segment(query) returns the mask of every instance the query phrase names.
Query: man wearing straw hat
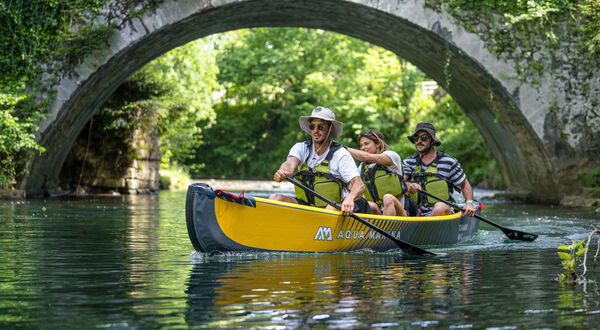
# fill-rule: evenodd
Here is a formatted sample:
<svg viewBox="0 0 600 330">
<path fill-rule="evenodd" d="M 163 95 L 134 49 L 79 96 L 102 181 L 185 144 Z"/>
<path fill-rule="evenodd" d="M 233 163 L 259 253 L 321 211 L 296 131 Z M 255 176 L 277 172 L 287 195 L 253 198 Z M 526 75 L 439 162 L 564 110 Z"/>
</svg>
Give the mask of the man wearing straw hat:
<svg viewBox="0 0 600 330">
<path fill-rule="evenodd" d="M 329 199 L 341 204 L 342 215 L 348 216 L 354 212 L 371 213 L 366 200 L 362 197 L 365 187 L 361 179 L 356 165 L 350 153 L 340 144 L 332 140 L 342 135 L 343 124 L 335 119 L 335 115 L 330 109 L 319 106 L 312 111 L 311 116 L 301 116 L 299 120 L 301 129 L 311 135 L 311 139 L 297 143 L 290 149 L 287 159 L 274 174 L 274 181 L 280 182 L 293 175 L 295 170 L 300 170 L 294 175 L 298 180 L 311 189 Z M 282 194 L 273 194 L 268 198 L 285 202 L 336 209 L 332 206 L 327 204 L 309 192 L 300 188 L 296 188 L 296 198 Z"/>
</svg>

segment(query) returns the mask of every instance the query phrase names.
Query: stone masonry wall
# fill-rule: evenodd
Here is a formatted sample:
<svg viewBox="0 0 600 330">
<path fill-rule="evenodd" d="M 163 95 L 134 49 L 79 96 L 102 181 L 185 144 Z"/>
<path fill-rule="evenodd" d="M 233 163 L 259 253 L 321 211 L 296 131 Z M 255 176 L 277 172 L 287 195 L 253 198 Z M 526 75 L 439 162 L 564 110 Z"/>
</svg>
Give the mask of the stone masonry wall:
<svg viewBox="0 0 600 330">
<path fill-rule="evenodd" d="M 100 136 L 92 140 L 86 156 L 88 129 L 84 130 L 74 144 L 66 160 L 60 175 L 62 193 L 69 194 L 104 193 L 144 194 L 159 192 L 159 170 L 161 157 L 160 146 L 160 135 L 154 125 L 150 130 L 144 131 L 140 129 L 134 130 L 129 138 L 124 141 L 113 136 Z"/>
</svg>

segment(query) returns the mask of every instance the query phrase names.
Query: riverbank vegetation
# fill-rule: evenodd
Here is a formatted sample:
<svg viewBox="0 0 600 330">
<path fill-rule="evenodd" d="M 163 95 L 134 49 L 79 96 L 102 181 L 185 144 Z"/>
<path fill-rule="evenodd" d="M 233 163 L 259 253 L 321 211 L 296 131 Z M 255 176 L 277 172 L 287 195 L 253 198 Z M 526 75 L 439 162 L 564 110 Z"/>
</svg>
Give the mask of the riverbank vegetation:
<svg viewBox="0 0 600 330">
<path fill-rule="evenodd" d="M 26 173 L 27 164 L 35 152 L 44 152 L 44 148 L 38 144 L 35 135 L 41 121 L 49 116 L 47 111 L 56 93 L 52 88 L 56 80 L 75 66 L 85 57 L 103 51 L 115 28 L 122 27 L 134 18 L 154 9 L 165 0 L 141 0 L 112 2 L 108 0 L 73 0 L 45 1 L 14 0 L 0 2 L 0 83 L 0 189 L 15 188 Z"/>
<path fill-rule="evenodd" d="M 531 62 L 515 69 L 522 74 L 521 78 L 534 79 L 556 60 L 555 55 L 559 47 L 568 45 L 573 53 L 571 65 L 588 65 L 593 62 L 597 63 L 600 52 L 600 2 L 596 0 L 493 0 L 474 1 L 466 0 L 431 0 L 425 5 L 435 10 L 440 10 L 442 6 L 450 13 L 457 23 L 463 26 L 472 33 L 476 33 L 485 43 L 487 48 L 497 55 L 521 62 Z M 540 49 L 548 50 L 547 55 L 551 58 L 541 58 Z M 531 61 L 534 56 L 537 60 Z"/>
<path fill-rule="evenodd" d="M 127 112 L 147 108 L 161 135 L 162 169 L 182 169 L 195 176 L 268 178 L 285 157 L 288 149 L 294 142 L 307 138 L 298 128 L 297 116 L 308 114 L 316 104 L 331 107 L 345 124 L 340 142 L 357 147 L 356 135 L 363 129 L 374 128 L 384 132 L 391 147 L 405 157 L 413 153 L 414 148 L 405 137 L 420 120 L 427 120 L 435 124 L 443 142 L 442 149 L 459 159 L 472 181 L 486 186 L 501 187 L 503 183 L 497 167 L 477 130 L 450 96 L 439 88 L 432 94 L 424 93 L 423 82 L 430 80 L 415 67 L 383 49 L 346 36 L 319 30 L 286 28 L 260 29 L 235 31 L 208 37 L 167 52 L 135 74 L 120 88 L 135 85 L 148 92 L 148 98 L 142 100 L 134 96 L 118 105 L 107 103 L 103 108 L 104 114 L 113 113 L 115 119 L 106 121 L 107 128 L 113 127 L 127 117 Z M 16 187 L 23 176 L 32 153 L 45 151 L 36 141 L 35 133 L 53 98 L 52 82 L 86 56 L 102 51 L 113 30 L 161 4 L 162 0 L 140 0 L 125 2 L 110 2 L 106 0 L 71 0 L 35 2 L 17 0 L 0 4 L 0 30 L 2 49 L 0 62 L 0 188 Z M 508 1 L 481 1 L 428 1 L 428 6 L 435 9 L 443 5 L 466 28 L 483 36 L 488 48 L 500 55 L 532 57 L 539 47 L 558 45 L 564 35 L 553 29 L 556 22 L 567 21 L 570 32 L 579 41 L 578 50 L 589 61 L 597 60 L 600 49 L 600 4 L 596 0 Z M 543 70 L 543 65 L 520 69 L 524 77 L 535 80 L 534 74 Z M 579 176 L 593 187 L 600 186 L 599 182 Z M 547 40 L 546 44 L 535 44 L 536 37 Z"/>
<path fill-rule="evenodd" d="M 600 230 L 595 226 L 591 224 L 592 231 L 588 234 L 587 239 L 578 242 L 572 241 L 572 244 L 565 246 L 559 246 L 557 252 L 561 260 L 562 266 L 565 271 L 558 276 L 558 279 L 561 284 L 584 284 L 588 281 L 585 276 L 587 272 L 588 251 L 593 238 L 597 235 L 600 235 Z M 600 238 L 597 242 L 596 250 L 593 259 L 593 269 L 596 266 L 600 249 Z"/>
</svg>

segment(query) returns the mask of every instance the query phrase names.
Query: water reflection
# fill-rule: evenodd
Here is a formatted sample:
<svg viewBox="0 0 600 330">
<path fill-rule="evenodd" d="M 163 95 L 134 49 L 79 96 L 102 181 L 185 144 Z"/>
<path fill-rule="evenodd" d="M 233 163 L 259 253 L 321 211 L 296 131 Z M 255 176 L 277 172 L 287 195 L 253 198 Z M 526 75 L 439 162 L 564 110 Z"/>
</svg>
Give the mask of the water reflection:
<svg viewBox="0 0 600 330">
<path fill-rule="evenodd" d="M 599 271 L 590 269 L 586 277 L 595 281 L 579 287 L 562 286 L 554 280 L 562 269 L 555 247 L 583 238 L 591 223 L 597 222 L 597 217 L 582 211 L 542 208 L 525 205 L 493 205 L 487 209 L 490 218 L 509 227 L 542 234 L 532 243 L 506 242 L 502 232 L 484 225 L 474 241 L 451 248 L 435 250 L 439 255 L 433 258 L 411 258 L 394 251 L 383 253 L 316 254 L 268 253 L 209 255 L 192 253 L 185 223 L 185 193 L 164 192 L 159 196 L 128 196 L 0 203 L 0 328 L 103 328 L 268 327 L 417 328 L 421 327 L 526 328 L 595 328 L 600 317 Z"/>
<path fill-rule="evenodd" d="M 439 319 L 456 318 L 449 313 L 451 305 L 469 304 L 472 285 L 477 285 L 477 279 L 473 278 L 473 269 L 480 268 L 480 259 L 471 254 L 462 255 L 458 258 L 439 258 L 433 262 L 420 259 L 407 259 L 398 253 L 365 253 L 354 254 L 330 254 L 322 255 L 274 254 L 264 255 L 259 258 L 237 255 L 216 257 L 198 256 L 188 280 L 188 312 L 185 319 L 189 325 L 226 326 L 281 326 L 290 327 L 324 325 L 339 327 L 360 327 L 387 324 L 398 326 L 429 318 Z M 398 315 L 406 316 L 399 322 Z M 220 258 L 228 258 L 224 263 Z"/>
<path fill-rule="evenodd" d="M 184 306 L 185 301 L 179 298 L 179 303 L 164 302 L 175 297 L 174 293 L 179 287 L 179 296 L 183 295 L 183 280 L 190 266 L 186 257 L 192 247 L 187 240 L 185 226 L 181 227 L 180 198 L 160 202 L 159 196 L 140 196 L 130 195 L 117 197 L 93 197 L 73 199 L 34 200 L 23 202 L 9 202 L 0 204 L 0 326 L 9 324 L 34 325 L 50 324 L 54 327 L 92 324 L 100 326 L 123 326 L 129 324 L 143 324 L 151 328 L 172 320 L 168 316 L 157 318 L 161 313 L 170 314 L 177 305 Z M 179 268 L 172 260 L 178 256 L 172 251 L 180 251 Z M 182 316 L 177 323 L 184 323 Z M 112 315 L 107 319 L 102 315 Z"/>
<path fill-rule="evenodd" d="M 159 246 L 158 237 L 161 224 L 158 209 L 160 208 L 158 195 L 145 196 L 131 195 L 125 196 L 130 214 L 127 218 L 128 228 L 126 241 L 128 250 L 133 251 L 160 251 Z M 129 270 L 128 281 L 131 283 L 144 283 L 148 281 L 153 270 L 157 270 L 158 256 L 154 253 L 147 253 L 145 254 L 132 256 L 128 265 Z M 134 288 L 127 293 L 133 298 L 148 298 L 149 292 L 142 287 Z"/>
<path fill-rule="evenodd" d="M 69 319 L 95 315 L 100 310 L 109 310 L 114 308 L 113 303 L 127 298 L 126 281 L 123 281 L 123 274 L 127 272 L 130 256 L 126 247 L 127 226 L 123 226 L 122 217 L 128 213 L 127 209 L 118 207 L 114 202 L 100 203 L 96 200 L 64 200 L 60 202 L 30 201 L 10 207 L 10 212 L 3 212 L 2 223 L 2 231 L 7 233 L 8 237 L 2 235 L 3 239 L 0 260 L 2 264 L 3 291 L 8 297 L 3 294 L 2 305 L 7 318 L 19 316 L 21 320 L 45 320 L 56 327 L 69 325 Z M 106 291 L 111 291 L 110 299 L 106 299 Z M 15 280 L 7 282 L 9 276 Z"/>
</svg>

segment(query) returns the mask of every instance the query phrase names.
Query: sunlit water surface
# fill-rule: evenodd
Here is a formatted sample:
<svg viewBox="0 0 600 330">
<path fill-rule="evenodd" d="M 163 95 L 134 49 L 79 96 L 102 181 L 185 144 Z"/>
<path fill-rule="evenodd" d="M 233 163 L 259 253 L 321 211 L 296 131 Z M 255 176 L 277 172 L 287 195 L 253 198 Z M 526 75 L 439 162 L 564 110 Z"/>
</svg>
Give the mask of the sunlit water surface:
<svg viewBox="0 0 600 330">
<path fill-rule="evenodd" d="M 556 250 L 557 246 L 584 239 L 592 224 L 600 224 L 593 210 L 577 210 L 492 202 L 486 204 L 484 216 L 507 227 L 541 235 L 535 242 L 508 242 L 501 231 L 483 223 L 474 241 L 450 248 L 432 248 L 437 257 L 416 258 L 401 254 L 398 250 L 381 253 L 367 251 L 339 254 L 289 253 L 232 253 L 211 255 L 193 252 L 187 233 L 184 208 L 185 192 L 163 192 L 158 196 L 133 196 L 35 200 L 24 202 L 0 201 L 0 328 L 175 328 L 258 327 L 281 328 L 310 327 L 348 328 L 416 328 L 429 327 L 452 328 L 501 328 L 598 327 L 600 323 L 600 272 L 588 269 L 587 279 L 596 281 L 583 286 L 561 286 L 555 279 L 562 269 Z"/>
</svg>

